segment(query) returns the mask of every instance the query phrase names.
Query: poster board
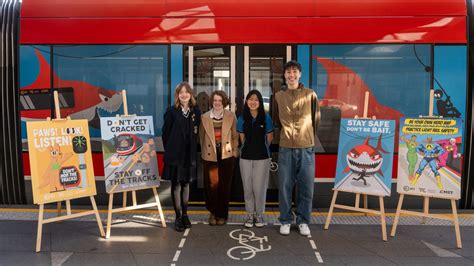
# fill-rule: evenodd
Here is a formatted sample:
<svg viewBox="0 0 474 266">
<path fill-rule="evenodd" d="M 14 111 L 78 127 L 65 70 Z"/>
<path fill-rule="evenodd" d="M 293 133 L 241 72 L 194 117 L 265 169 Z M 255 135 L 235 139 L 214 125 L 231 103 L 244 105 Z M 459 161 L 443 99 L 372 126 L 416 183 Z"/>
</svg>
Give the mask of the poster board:
<svg viewBox="0 0 474 266">
<path fill-rule="evenodd" d="M 122 116 L 118 117 L 101 117 L 101 129 L 106 191 L 112 193 L 158 187 L 160 183 L 159 176 L 154 138 L 153 120 L 152 116 Z"/>
<path fill-rule="evenodd" d="M 395 120 L 347 119 L 342 119 L 339 140 L 338 156 L 334 189 L 336 190 L 348 192 L 382 196 L 390 196 L 391 191 L 395 128 Z"/>
<path fill-rule="evenodd" d="M 461 181 L 461 170 L 459 166 L 461 161 L 462 125 L 462 120 L 455 118 L 413 118 L 405 117 L 400 120 L 399 154 L 398 169 L 397 192 L 406 194 L 451 199 L 460 199 Z"/>
<path fill-rule="evenodd" d="M 64 120 L 62 121 L 47 121 L 27 122 L 27 132 L 29 153 L 31 168 L 31 173 L 33 196 L 34 204 L 42 204 L 67 200 L 96 195 L 96 191 L 92 160 L 90 148 L 90 141 L 89 130 L 87 120 Z"/>
</svg>

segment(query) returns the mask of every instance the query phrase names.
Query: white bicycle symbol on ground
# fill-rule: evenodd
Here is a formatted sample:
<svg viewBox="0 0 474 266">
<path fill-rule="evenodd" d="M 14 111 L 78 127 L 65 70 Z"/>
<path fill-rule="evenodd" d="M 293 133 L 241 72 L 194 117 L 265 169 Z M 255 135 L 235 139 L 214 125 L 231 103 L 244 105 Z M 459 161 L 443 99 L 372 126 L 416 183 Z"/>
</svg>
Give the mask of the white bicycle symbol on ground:
<svg viewBox="0 0 474 266">
<path fill-rule="evenodd" d="M 235 260 L 248 260 L 254 257 L 258 251 L 259 252 L 267 251 L 271 250 L 271 246 L 264 248 L 264 242 L 268 242 L 267 236 L 261 237 L 255 237 L 255 233 L 249 230 L 245 229 L 237 229 L 230 232 L 229 235 L 232 238 L 239 241 L 240 246 L 236 246 L 231 248 L 227 251 L 227 255 L 231 258 Z M 258 247 L 252 246 L 255 242 Z"/>
</svg>

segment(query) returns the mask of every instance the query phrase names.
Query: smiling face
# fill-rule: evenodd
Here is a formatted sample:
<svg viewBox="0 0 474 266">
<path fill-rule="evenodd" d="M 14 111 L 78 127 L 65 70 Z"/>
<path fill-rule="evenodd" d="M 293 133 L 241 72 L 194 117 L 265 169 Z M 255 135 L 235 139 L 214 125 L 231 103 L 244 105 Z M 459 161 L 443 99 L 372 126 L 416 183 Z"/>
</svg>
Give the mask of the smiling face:
<svg viewBox="0 0 474 266">
<path fill-rule="evenodd" d="M 219 95 L 215 94 L 217 95 L 214 95 L 212 105 L 214 110 L 217 111 L 221 111 L 223 108 L 223 98 Z"/>
<path fill-rule="evenodd" d="M 182 106 L 183 105 L 188 105 L 191 98 L 191 94 L 187 91 L 185 87 L 183 86 L 180 90 L 178 96 L 179 100 Z"/>
<path fill-rule="evenodd" d="M 258 111 L 260 104 L 259 100 L 256 94 L 252 94 L 247 100 L 247 105 L 251 111 Z"/>
<path fill-rule="evenodd" d="M 289 89 L 295 89 L 298 87 L 300 78 L 301 78 L 301 73 L 299 69 L 295 67 L 291 67 L 287 69 L 286 69 L 284 74 L 286 82 L 287 85 Z"/>
</svg>

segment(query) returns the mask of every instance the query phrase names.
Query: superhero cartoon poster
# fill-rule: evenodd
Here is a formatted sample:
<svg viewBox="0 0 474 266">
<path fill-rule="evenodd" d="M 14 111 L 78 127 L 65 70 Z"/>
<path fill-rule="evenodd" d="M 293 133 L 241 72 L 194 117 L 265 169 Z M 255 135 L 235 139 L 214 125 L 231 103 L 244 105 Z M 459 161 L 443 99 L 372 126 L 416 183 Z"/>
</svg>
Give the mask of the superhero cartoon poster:
<svg viewBox="0 0 474 266">
<path fill-rule="evenodd" d="M 159 186 L 159 176 L 154 138 L 153 124 L 153 120 L 152 116 L 131 116 L 129 117 L 101 117 L 101 124 L 102 144 L 105 173 L 105 183 L 107 193 L 111 193 L 156 187 Z"/>
<path fill-rule="evenodd" d="M 61 201 L 95 195 L 96 191 L 92 160 L 90 148 L 90 139 L 87 120 L 67 120 L 63 121 L 49 121 L 27 122 L 27 132 L 31 171 L 32 185 L 34 204 L 40 204 Z"/>
<path fill-rule="evenodd" d="M 461 169 L 462 120 L 450 118 L 439 119 L 417 118 L 401 118 L 400 123 L 399 152 L 398 168 L 397 191 L 401 193 L 453 199 L 460 199 Z"/>
<path fill-rule="evenodd" d="M 394 142 L 395 124 L 394 120 L 343 119 L 342 119 L 341 124 L 339 140 L 338 156 L 334 189 L 342 191 L 384 196 L 390 196 L 391 192 L 391 186 Z"/>
</svg>

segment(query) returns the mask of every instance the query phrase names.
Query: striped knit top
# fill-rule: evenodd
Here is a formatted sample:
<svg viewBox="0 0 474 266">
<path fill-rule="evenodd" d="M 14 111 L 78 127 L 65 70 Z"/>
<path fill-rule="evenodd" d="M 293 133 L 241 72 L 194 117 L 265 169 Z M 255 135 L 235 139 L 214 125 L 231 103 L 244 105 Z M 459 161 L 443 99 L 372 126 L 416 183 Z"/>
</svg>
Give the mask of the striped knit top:
<svg viewBox="0 0 474 266">
<path fill-rule="evenodd" d="M 218 146 L 221 144 L 222 134 L 222 126 L 223 118 L 218 119 L 214 117 L 215 118 L 212 118 L 213 125 L 214 129 L 214 133 L 215 137 L 216 146 Z"/>
</svg>

